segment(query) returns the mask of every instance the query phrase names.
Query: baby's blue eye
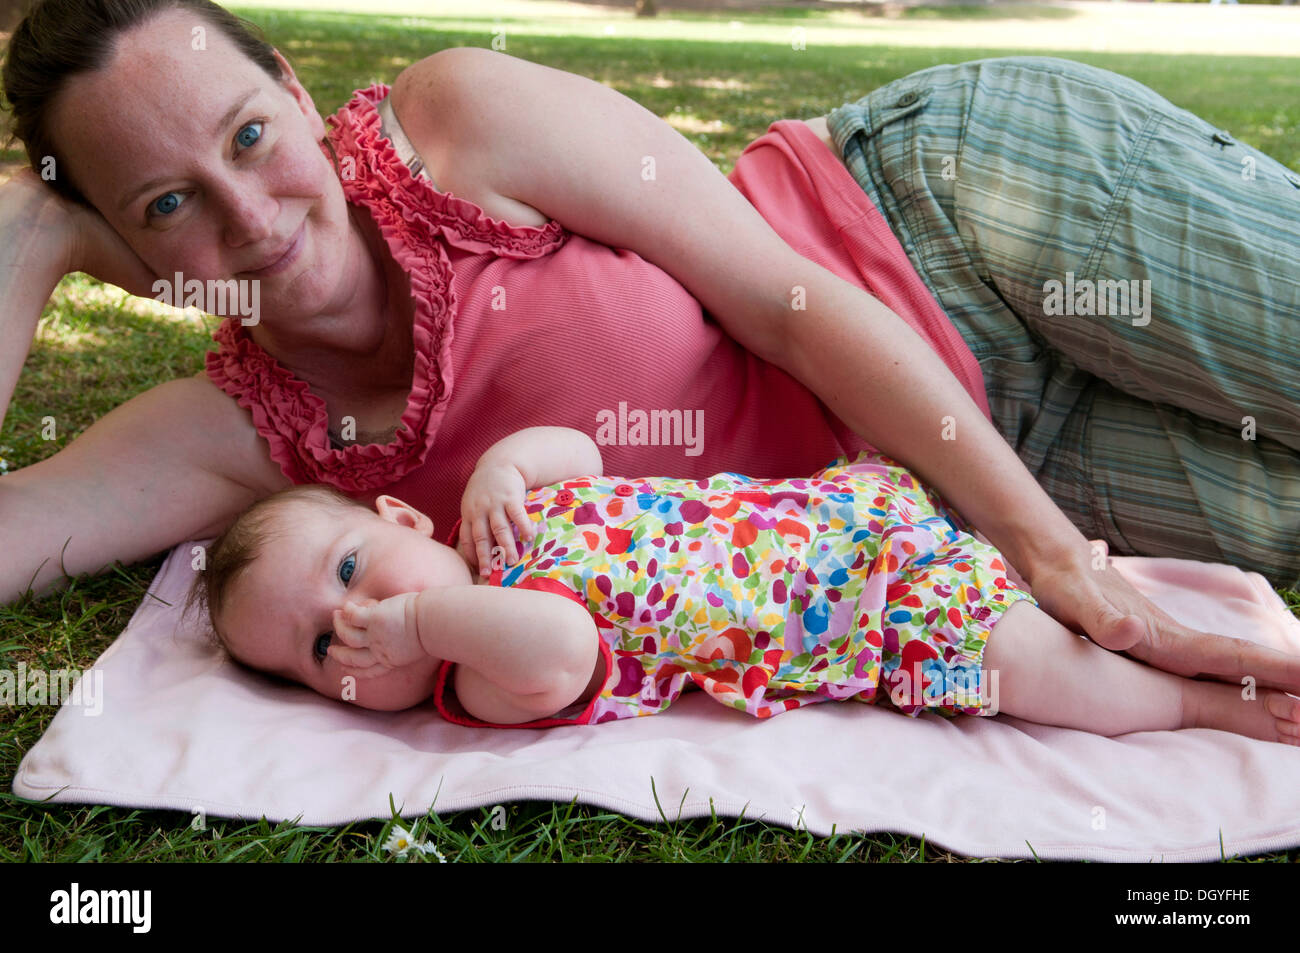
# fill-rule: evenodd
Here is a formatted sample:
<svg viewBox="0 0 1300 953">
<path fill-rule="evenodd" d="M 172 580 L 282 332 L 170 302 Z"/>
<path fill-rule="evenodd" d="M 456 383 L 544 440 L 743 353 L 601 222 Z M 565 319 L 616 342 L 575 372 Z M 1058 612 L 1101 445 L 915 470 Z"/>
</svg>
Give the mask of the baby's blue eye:
<svg viewBox="0 0 1300 953">
<path fill-rule="evenodd" d="M 178 193 L 172 192 L 161 197 L 153 203 L 152 209 L 159 214 L 164 215 L 168 215 L 181 205 Z"/>
<path fill-rule="evenodd" d="M 236 139 L 239 145 L 246 148 L 256 144 L 260 140 L 261 134 L 261 122 L 254 122 L 246 126 L 237 134 Z M 257 132 L 253 132 L 254 128 Z"/>
<path fill-rule="evenodd" d="M 346 584 L 349 582 L 355 570 L 356 559 L 354 555 L 350 555 L 344 559 L 339 568 L 339 578 Z"/>
<path fill-rule="evenodd" d="M 318 636 L 314 644 L 314 651 L 318 659 L 322 660 L 327 657 L 327 652 L 332 640 L 332 633 L 326 632 Z"/>
</svg>

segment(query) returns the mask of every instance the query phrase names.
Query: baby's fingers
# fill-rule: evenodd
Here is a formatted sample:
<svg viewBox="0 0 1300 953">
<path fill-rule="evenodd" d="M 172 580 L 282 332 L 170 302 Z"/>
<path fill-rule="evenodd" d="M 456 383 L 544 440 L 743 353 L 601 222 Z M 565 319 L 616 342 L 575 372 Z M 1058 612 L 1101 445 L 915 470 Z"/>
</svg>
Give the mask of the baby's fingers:
<svg viewBox="0 0 1300 953">
<path fill-rule="evenodd" d="M 491 514 L 491 524 L 501 552 L 503 566 L 512 564 L 517 558 L 517 544 L 513 525 L 510 518 L 503 509 Z"/>
<path fill-rule="evenodd" d="M 480 575 L 485 576 L 490 572 L 491 566 L 489 544 L 491 537 L 486 521 L 481 515 L 474 519 L 472 534 L 472 540 L 475 550 Z"/>
<path fill-rule="evenodd" d="M 520 538 L 525 541 L 532 540 L 536 535 L 536 529 L 535 525 L 528 515 L 522 501 L 516 501 L 510 505 L 511 518 L 520 531 Z"/>
<path fill-rule="evenodd" d="M 365 672 L 372 667 L 378 669 L 372 674 L 378 674 L 384 667 L 378 661 L 371 650 L 367 648 L 356 648 L 343 645 L 331 644 L 327 651 L 327 655 L 344 666 L 357 670 L 354 674 L 364 677 L 369 677 Z"/>
<path fill-rule="evenodd" d="M 335 637 L 346 645 L 356 648 L 366 648 L 369 641 L 366 634 L 364 625 L 365 621 L 364 614 L 369 610 L 349 603 L 345 608 L 334 610 L 333 617 Z"/>
</svg>

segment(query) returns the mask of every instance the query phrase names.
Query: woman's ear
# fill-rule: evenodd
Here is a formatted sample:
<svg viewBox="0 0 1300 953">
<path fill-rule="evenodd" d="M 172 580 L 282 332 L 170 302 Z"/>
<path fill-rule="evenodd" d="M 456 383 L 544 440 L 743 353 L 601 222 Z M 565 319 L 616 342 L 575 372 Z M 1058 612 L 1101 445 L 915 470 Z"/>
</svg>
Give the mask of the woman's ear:
<svg viewBox="0 0 1300 953">
<path fill-rule="evenodd" d="M 380 495 L 375 502 L 376 511 L 381 518 L 393 523 L 413 529 L 432 538 L 434 530 L 433 522 L 427 515 L 404 502 L 389 495 Z"/>
<path fill-rule="evenodd" d="M 325 125 L 318 112 L 310 95 L 301 84 L 288 60 L 277 49 L 273 49 L 273 54 L 283 73 L 281 83 L 294 99 L 311 127 L 315 138 L 319 140 L 324 138 L 326 134 Z"/>
</svg>

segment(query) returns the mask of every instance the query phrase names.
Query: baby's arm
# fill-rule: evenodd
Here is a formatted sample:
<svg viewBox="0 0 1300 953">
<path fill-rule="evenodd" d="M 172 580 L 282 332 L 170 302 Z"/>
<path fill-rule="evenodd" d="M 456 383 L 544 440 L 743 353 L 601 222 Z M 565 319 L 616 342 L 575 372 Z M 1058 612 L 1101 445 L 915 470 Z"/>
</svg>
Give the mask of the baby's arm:
<svg viewBox="0 0 1300 953">
<path fill-rule="evenodd" d="M 512 466 L 519 471 L 528 490 L 560 482 L 576 476 L 598 475 L 602 473 L 603 463 L 599 448 L 587 434 L 573 428 L 550 426 L 539 426 L 520 430 L 498 441 L 481 456 L 477 466 L 479 469 L 496 465 Z"/>
<path fill-rule="evenodd" d="M 425 655 L 458 663 L 455 686 L 460 701 L 473 717 L 497 723 L 519 723 L 558 712 L 583 694 L 601 662 L 600 639 L 587 608 L 557 594 L 525 589 L 463 585 L 431 588 L 417 593 L 407 593 L 367 606 L 350 604 L 336 615 L 335 630 L 345 646 L 331 646 L 329 653 L 341 662 L 373 674 L 410 664 Z"/>
<path fill-rule="evenodd" d="M 454 685 L 459 701 L 472 716 L 492 723 L 513 724 L 556 714 L 582 696 L 602 662 L 599 635 L 590 612 L 575 602 L 557 594 L 523 589 L 467 586 L 425 591 L 420 617 L 422 642 L 436 657 L 460 656 Z M 432 626 L 433 636 L 423 636 Z"/>
</svg>

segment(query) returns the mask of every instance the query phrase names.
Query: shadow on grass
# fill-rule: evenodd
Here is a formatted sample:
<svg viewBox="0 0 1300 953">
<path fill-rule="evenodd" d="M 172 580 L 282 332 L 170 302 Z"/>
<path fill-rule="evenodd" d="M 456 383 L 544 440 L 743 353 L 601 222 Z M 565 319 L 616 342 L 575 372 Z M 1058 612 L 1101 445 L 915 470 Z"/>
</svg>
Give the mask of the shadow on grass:
<svg viewBox="0 0 1300 953">
<path fill-rule="evenodd" d="M 214 345 L 209 338 L 220 319 L 204 315 L 196 322 L 179 312 L 174 318 L 141 311 L 154 303 L 134 301 L 119 289 L 103 285 L 81 273 L 64 278 L 46 310 L 16 388 L 0 434 L 0 456 L 7 460 L 10 470 L 28 466 L 58 452 L 94 422 L 120 404 L 158 384 L 197 373 L 203 367 L 203 353 Z"/>
<path fill-rule="evenodd" d="M 821 2 L 810 0 L 808 5 L 769 5 L 738 0 L 734 6 L 720 2 L 676 2 L 661 0 L 657 18 L 637 21 L 650 23 L 667 20 L 698 22 L 741 20 L 745 23 L 840 20 L 857 15 L 867 20 L 887 16 L 903 19 L 982 20 L 1064 20 L 1079 17 L 1078 11 L 1065 7 L 1030 2 L 929 4 L 910 0 L 862 0 L 858 2 Z M 630 1 L 617 3 L 606 0 L 568 0 L 589 7 L 603 8 L 613 16 L 630 14 L 633 5 Z"/>
<path fill-rule="evenodd" d="M 486 46 L 493 28 L 517 26 L 526 32 L 509 33 L 509 54 L 593 78 L 627 95 L 670 122 L 727 173 L 743 148 L 777 119 L 817 117 L 892 80 L 935 65 L 1006 55 L 1026 55 L 1023 49 L 819 45 L 815 54 L 793 50 L 788 42 L 751 40 L 740 42 L 680 38 L 553 36 L 528 34 L 537 21 L 469 15 L 446 21 L 415 17 L 234 8 L 258 24 L 290 58 L 321 113 L 328 116 L 349 99 L 354 90 L 378 82 L 391 83 L 405 67 L 438 50 L 453 46 Z M 1300 171 L 1300 78 L 1291 59 L 1266 57 L 1085 53 L 1073 51 L 1067 57 L 1128 75 L 1240 139 Z M 1006 10 L 1029 16 L 1054 16 L 1065 9 L 1030 4 L 912 9 L 904 15 L 916 18 L 988 18 Z M 780 8 L 783 22 L 825 20 L 826 11 Z M 701 22 L 734 19 L 735 10 L 690 14 Z M 770 9 L 760 14 L 745 14 L 745 22 L 758 24 L 777 15 Z"/>
<path fill-rule="evenodd" d="M 1070 20 L 1082 15 L 1077 10 L 1065 7 L 1033 4 L 992 4 L 988 5 L 965 5 L 909 6 L 901 13 L 900 20 L 945 20 L 964 21 L 977 20 L 981 21 L 1004 20 Z"/>
<path fill-rule="evenodd" d="M 895 79 L 932 66 L 998 56 L 1026 56 L 1019 49 L 821 45 L 814 56 L 783 41 L 726 41 L 682 38 L 557 36 L 509 33 L 509 23 L 535 25 L 535 21 L 481 16 L 482 29 L 464 29 L 473 16 L 458 17 L 452 30 L 433 19 L 336 13 L 304 13 L 259 9 L 245 11 L 291 59 L 323 115 L 330 115 L 358 88 L 377 82 L 391 83 L 405 66 L 444 47 L 487 45 L 493 29 L 506 26 L 510 55 L 596 79 L 628 96 L 674 125 L 727 173 L 743 148 L 777 119 L 818 117 Z M 1246 142 L 1300 171 L 1300 79 L 1291 60 L 1282 57 L 1208 56 L 1193 54 L 1103 53 L 1069 51 L 1066 57 L 1127 75 Z M 794 11 L 801 20 L 815 20 L 822 11 Z M 1000 8 L 966 7 L 981 18 Z M 701 122 L 676 122 L 673 116 L 684 114 Z M 1026 4 L 1024 11 L 1059 9 Z M 722 79 L 744 84 L 712 82 Z"/>
</svg>

